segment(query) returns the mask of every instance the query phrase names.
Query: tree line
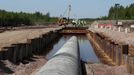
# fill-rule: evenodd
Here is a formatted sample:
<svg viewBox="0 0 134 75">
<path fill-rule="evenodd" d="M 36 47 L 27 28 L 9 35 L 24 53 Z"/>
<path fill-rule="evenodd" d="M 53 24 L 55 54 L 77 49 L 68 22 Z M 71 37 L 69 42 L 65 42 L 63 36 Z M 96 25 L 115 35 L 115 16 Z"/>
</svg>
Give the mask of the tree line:
<svg viewBox="0 0 134 75">
<path fill-rule="evenodd" d="M 18 12 L 11 12 L 3 10 L 0 10 L 0 26 L 4 27 L 7 26 L 16 26 L 29 25 L 44 24 L 50 22 L 57 22 L 58 18 L 56 17 L 50 17 L 50 13 L 45 14 L 45 15 L 39 12 L 32 13 Z"/>
<path fill-rule="evenodd" d="M 134 3 L 130 5 L 125 7 L 121 5 L 116 6 L 116 4 L 109 9 L 109 11 L 108 16 L 104 16 L 99 19 L 118 19 L 116 18 L 124 20 L 130 20 L 134 19 Z"/>
</svg>

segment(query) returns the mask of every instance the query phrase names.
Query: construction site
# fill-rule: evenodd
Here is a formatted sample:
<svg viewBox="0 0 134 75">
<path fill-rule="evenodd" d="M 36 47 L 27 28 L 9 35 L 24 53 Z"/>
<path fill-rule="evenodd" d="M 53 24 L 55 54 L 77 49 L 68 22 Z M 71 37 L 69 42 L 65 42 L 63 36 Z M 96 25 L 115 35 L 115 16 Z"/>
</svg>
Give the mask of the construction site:
<svg viewBox="0 0 134 75">
<path fill-rule="evenodd" d="M 103 16 L 98 18 L 81 18 L 73 17 L 74 11 L 75 6 L 72 5 L 73 1 L 68 1 L 66 9 L 64 8 L 65 12 L 61 14 L 57 17 L 51 16 L 49 12 L 45 13 L 45 14 L 37 11 L 37 9 L 35 13 L 19 11 L 19 12 L 3 10 L 2 11 L 0 7 L 0 75 L 134 75 L 134 38 L 133 40 L 134 34 L 134 12 L 132 11 L 134 8 L 134 4 L 126 6 L 121 5 L 118 3 L 114 3 L 108 8 L 109 12 L 108 12 L 107 16 Z M 77 14 L 81 12 L 77 12 Z M 84 15 L 86 14 L 81 14 Z"/>
</svg>

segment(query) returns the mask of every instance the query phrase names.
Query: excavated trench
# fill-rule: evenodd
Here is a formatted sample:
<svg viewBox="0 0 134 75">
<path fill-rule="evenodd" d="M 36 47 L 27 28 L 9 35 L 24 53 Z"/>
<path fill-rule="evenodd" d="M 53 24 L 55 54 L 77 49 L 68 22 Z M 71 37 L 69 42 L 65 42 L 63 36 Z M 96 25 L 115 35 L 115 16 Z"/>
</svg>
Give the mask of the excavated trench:
<svg viewBox="0 0 134 75">
<path fill-rule="evenodd" d="M 63 29 L 55 31 L 51 31 L 47 33 L 42 35 L 39 37 L 32 39 L 27 39 L 27 43 L 12 44 L 10 47 L 4 47 L 0 53 L 0 60 L 8 60 L 13 63 L 13 64 L 18 65 L 21 63 L 25 63 L 28 59 L 29 60 L 36 55 L 41 56 L 48 60 L 52 58 L 53 54 L 57 52 L 63 45 L 71 36 L 77 36 L 78 40 L 80 53 L 80 57 L 82 61 L 82 64 L 83 62 L 86 63 L 103 63 L 103 61 L 99 58 L 103 56 L 99 54 L 97 50 L 98 48 L 96 47 L 92 38 L 95 38 L 91 35 L 94 33 L 89 32 L 83 28 L 77 28 L 75 29 L 71 28 L 65 29 Z M 12 72 L 7 72 L 7 74 L 12 74 Z M 83 67 L 83 72 L 85 71 L 84 68 L 85 70 L 84 65 Z M 90 33 L 91 37 L 89 35 Z M 102 60 L 104 60 L 103 58 Z M 5 70 L 4 72 L 6 72 Z M 28 73 L 27 75 L 29 75 Z"/>
<path fill-rule="evenodd" d="M 93 49 L 91 44 L 89 40 L 86 36 L 85 34 L 78 34 L 80 35 L 76 34 L 70 34 L 72 35 L 68 34 L 62 34 L 62 37 L 61 35 L 60 39 L 53 47 L 47 55 L 46 58 L 48 59 L 52 58 L 53 54 L 55 54 L 63 45 L 71 36 L 77 36 L 79 45 L 80 55 L 81 60 L 85 62 L 98 63 L 100 62 L 94 51 L 94 49 Z"/>
<path fill-rule="evenodd" d="M 45 57 L 43 58 L 49 60 L 51 57 L 52 59 L 53 54 L 57 52 L 63 45 L 71 36 L 77 36 L 79 45 L 80 55 L 81 61 L 85 63 L 100 63 L 100 61 L 94 51 L 94 49 L 91 44 L 89 40 L 89 37 L 88 39 L 86 33 L 88 32 L 84 29 L 86 28 L 74 28 L 76 29 L 70 28 L 66 28 L 64 29 L 53 31 L 51 31 L 47 33 L 43 34 L 39 37 L 32 39 L 27 39 L 27 42 L 25 43 L 12 44 L 10 47 L 6 47 L 2 48 L 2 51 L 0 53 L 0 60 L 7 60 L 13 64 L 16 65 L 18 65 L 19 67 L 20 63 L 24 64 L 31 63 L 32 57 L 33 59 L 35 55 L 41 56 Z M 12 71 L 10 72 L 6 69 L 3 69 L 3 67 L 1 68 L 3 72 L 6 72 L 6 74 L 13 74 L 16 72 Z M 10 65 L 9 67 L 8 69 L 10 69 Z M 6 67 L 5 65 L 4 67 Z M 12 65 L 11 66 L 12 68 Z"/>
</svg>

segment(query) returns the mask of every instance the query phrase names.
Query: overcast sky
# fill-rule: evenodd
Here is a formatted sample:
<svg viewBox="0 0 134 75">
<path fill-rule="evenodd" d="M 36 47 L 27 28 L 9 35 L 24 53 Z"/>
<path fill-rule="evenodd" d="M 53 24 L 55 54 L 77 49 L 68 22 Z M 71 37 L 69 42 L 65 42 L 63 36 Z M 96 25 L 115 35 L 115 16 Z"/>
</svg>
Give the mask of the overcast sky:
<svg viewBox="0 0 134 75">
<path fill-rule="evenodd" d="M 72 7 L 71 17 L 74 18 L 95 18 L 107 15 L 108 13 L 109 8 L 115 4 L 116 3 L 118 3 L 124 6 L 131 5 L 129 4 L 134 3 L 134 0 L 69 0 L 71 1 L 67 0 L 0 0 L 0 9 L 4 9 L 8 11 L 17 11 L 32 12 L 39 11 L 45 14 L 45 13 L 50 12 L 51 16 L 59 16 L 64 13 L 69 3 L 71 3 Z"/>
</svg>

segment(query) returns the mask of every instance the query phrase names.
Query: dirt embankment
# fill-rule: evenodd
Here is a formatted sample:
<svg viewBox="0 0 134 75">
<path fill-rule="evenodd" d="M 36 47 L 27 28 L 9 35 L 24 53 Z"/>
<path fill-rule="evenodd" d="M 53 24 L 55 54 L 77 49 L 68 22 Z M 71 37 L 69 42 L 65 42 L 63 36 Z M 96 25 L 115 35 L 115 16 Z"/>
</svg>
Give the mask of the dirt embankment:
<svg viewBox="0 0 134 75">
<path fill-rule="evenodd" d="M 101 49 L 97 43 L 96 43 L 92 37 L 91 38 L 89 33 L 88 36 L 93 46 L 94 48 L 95 46 L 95 52 L 96 50 L 98 54 L 100 51 L 99 59 L 100 57 L 100 60 L 102 63 L 95 64 L 91 64 L 89 63 L 85 65 L 86 67 L 87 75 L 131 75 L 133 74 L 129 74 L 126 67 L 124 66 L 112 66 L 106 65 L 107 63 L 106 64 L 102 64 L 103 62 L 104 61 L 105 63 L 106 60 L 107 62 L 109 58 L 105 58 L 107 57 L 105 53 L 104 53 L 102 49 L 101 51 Z M 122 40 L 118 39 L 117 36 L 116 35 L 117 35 L 119 34 L 114 33 L 117 34 L 115 35 L 113 36 L 115 36 L 116 36 L 116 37 L 113 38 L 114 37 L 109 37 L 112 36 L 112 33 L 111 35 L 109 31 L 109 35 L 106 31 L 102 32 L 102 30 L 96 29 L 91 29 L 94 31 L 105 35 L 110 38 L 114 39 L 116 42 L 116 40 L 120 40 L 119 42 L 123 42 L 121 41 L 125 42 L 125 40 Z M 122 35 L 120 36 L 123 36 L 125 37 L 126 34 Z M 104 60 L 102 59 L 105 59 L 105 61 Z"/>
<path fill-rule="evenodd" d="M 17 64 L 14 64 L 7 60 L 1 60 L 0 63 L 0 75 L 29 75 L 33 73 L 34 74 L 33 72 L 37 70 L 35 69 L 37 69 L 44 65 L 47 61 L 45 58 L 45 54 L 44 56 L 36 56 L 34 55 L 33 57 L 28 60 L 24 60 L 24 61 Z M 40 28 L 36 29 L 25 29 L 10 31 L 6 31 L 2 33 L 0 33 L 0 51 L 1 51 L 3 47 L 10 47 L 10 45 L 15 44 L 22 43 L 26 43 L 27 41 L 27 39 L 32 39 L 38 37 L 39 37 L 43 34 L 48 33 L 46 32 L 62 29 L 60 28 L 43 28 L 39 29 Z"/>
<path fill-rule="evenodd" d="M 33 58 L 28 61 L 22 62 L 24 63 L 20 63 L 17 65 L 15 65 L 10 62 L 7 60 L 1 62 L 0 64 L 2 69 L 0 75 L 31 75 L 32 73 L 35 74 L 33 72 L 35 71 L 46 63 L 47 61 L 44 57 L 40 56 L 34 56 L 34 58 Z M 3 64 L 4 62 L 4 66 Z"/>
<path fill-rule="evenodd" d="M 44 29 L 40 28 L 42 29 L 25 29 L 12 31 L 8 31 L 1 33 L 0 34 L 0 51 L 1 49 L 1 48 L 10 46 L 12 44 L 22 43 L 26 43 L 27 41 L 27 39 L 31 39 L 41 36 L 43 34 L 48 33 L 46 32 L 57 30 L 62 28 L 42 28 Z"/>
<path fill-rule="evenodd" d="M 127 69 L 123 66 L 110 66 L 102 64 L 86 64 L 86 67 L 87 75 L 132 75 L 133 74 L 128 74 L 127 71 Z"/>
<path fill-rule="evenodd" d="M 115 42 L 119 43 L 128 44 L 129 46 L 129 52 L 131 56 L 134 56 L 134 41 L 133 36 L 134 38 L 134 32 L 128 33 L 123 32 L 115 31 L 108 29 L 102 28 L 104 29 L 100 28 L 89 28 L 89 30 L 92 30 L 96 32 L 104 35 L 109 38 Z"/>
</svg>

